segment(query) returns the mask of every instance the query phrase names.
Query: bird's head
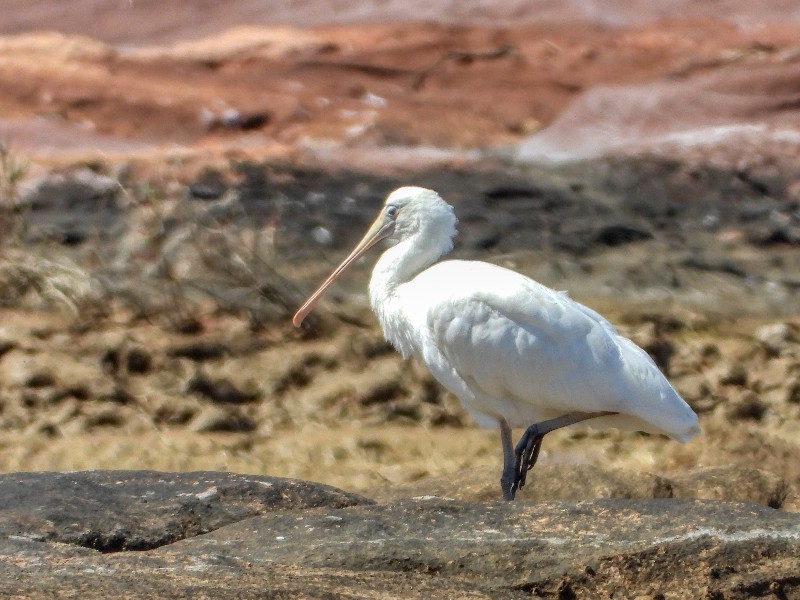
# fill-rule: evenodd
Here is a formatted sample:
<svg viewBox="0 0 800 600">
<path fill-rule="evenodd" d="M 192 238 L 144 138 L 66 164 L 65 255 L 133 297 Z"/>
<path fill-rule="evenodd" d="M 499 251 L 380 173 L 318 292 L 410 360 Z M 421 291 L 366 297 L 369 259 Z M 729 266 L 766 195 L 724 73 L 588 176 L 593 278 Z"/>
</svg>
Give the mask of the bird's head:
<svg viewBox="0 0 800 600">
<path fill-rule="evenodd" d="M 457 222 L 453 209 L 435 191 L 421 187 L 407 186 L 393 191 L 387 198 L 377 222 L 382 220 L 387 228 L 391 228 L 391 232 L 387 236 L 391 239 L 399 241 L 416 234 L 420 234 L 427 239 L 433 240 L 445 239 L 449 241 L 456 233 L 455 227 Z"/>
<path fill-rule="evenodd" d="M 452 247 L 452 239 L 456 232 L 457 219 L 451 206 L 444 201 L 435 191 L 419 187 L 408 186 L 399 188 L 389 194 L 381 211 L 365 235 L 350 254 L 309 298 L 293 317 L 293 324 L 298 328 L 305 317 L 310 313 L 329 287 L 344 270 L 378 243 L 386 238 L 401 241 L 417 235 L 440 249 L 440 255 L 449 251 Z"/>
</svg>

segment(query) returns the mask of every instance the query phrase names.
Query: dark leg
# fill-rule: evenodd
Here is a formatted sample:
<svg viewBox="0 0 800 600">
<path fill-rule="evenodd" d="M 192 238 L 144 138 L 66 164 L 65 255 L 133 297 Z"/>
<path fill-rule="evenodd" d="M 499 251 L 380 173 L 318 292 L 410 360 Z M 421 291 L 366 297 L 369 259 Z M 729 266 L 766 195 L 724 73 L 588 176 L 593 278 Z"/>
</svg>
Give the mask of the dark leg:
<svg viewBox="0 0 800 600">
<path fill-rule="evenodd" d="M 553 429 L 547 429 L 547 425 L 552 421 L 547 421 L 529 426 L 525 431 L 515 449 L 515 464 L 514 471 L 515 475 L 513 489 L 514 493 L 525 485 L 527 473 L 534 466 L 538 459 L 544 435 Z"/>
<path fill-rule="evenodd" d="M 505 418 L 501 417 L 498 419 L 504 458 L 504 463 L 503 470 L 500 482 L 504 500 L 513 500 L 514 496 L 514 483 L 516 479 L 516 463 L 512 439 L 512 430 Z"/>
<path fill-rule="evenodd" d="M 524 487 L 526 481 L 527 471 L 533 468 L 538 459 L 542 444 L 544 435 L 535 424 L 526 429 L 515 450 L 515 470 L 514 491 Z"/>
<path fill-rule="evenodd" d="M 514 450 L 513 480 L 507 494 L 505 486 L 503 489 L 504 499 L 510 500 L 514 498 L 516 491 L 525 485 L 527 473 L 535 464 L 538 458 L 543 438 L 548 433 L 560 428 L 593 418 L 618 414 L 614 412 L 605 411 L 592 413 L 576 412 L 528 426 Z M 502 483 L 506 476 L 506 466 L 504 462 L 504 469 Z"/>
</svg>

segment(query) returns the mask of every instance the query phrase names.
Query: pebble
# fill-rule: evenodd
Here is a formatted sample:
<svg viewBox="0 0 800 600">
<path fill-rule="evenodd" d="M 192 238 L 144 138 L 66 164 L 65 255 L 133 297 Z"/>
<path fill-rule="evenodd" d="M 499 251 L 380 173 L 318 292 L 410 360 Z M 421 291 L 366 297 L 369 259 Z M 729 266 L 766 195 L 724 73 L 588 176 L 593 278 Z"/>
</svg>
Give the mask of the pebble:
<svg viewBox="0 0 800 600">
<path fill-rule="evenodd" d="M 778 355 L 792 344 L 798 342 L 798 336 L 796 328 L 785 322 L 780 322 L 761 326 L 754 334 L 755 339 L 761 343 L 768 353 L 774 355 Z"/>
</svg>

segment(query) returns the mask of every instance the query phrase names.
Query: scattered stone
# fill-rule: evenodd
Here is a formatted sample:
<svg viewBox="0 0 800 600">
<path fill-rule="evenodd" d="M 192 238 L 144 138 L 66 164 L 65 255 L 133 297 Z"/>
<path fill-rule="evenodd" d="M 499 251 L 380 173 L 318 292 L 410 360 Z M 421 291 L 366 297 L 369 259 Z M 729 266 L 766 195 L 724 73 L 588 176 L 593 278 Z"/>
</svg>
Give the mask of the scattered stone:
<svg viewBox="0 0 800 600">
<path fill-rule="evenodd" d="M 49 371 L 41 371 L 31 375 L 25 382 L 24 386 L 31 388 L 42 388 L 55 386 L 56 382 L 55 377 Z"/>
<path fill-rule="evenodd" d="M 725 407 L 725 413 L 728 418 L 732 420 L 749 420 L 758 421 L 762 420 L 768 408 L 768 406 L 758 395 L 751 391 L 747 390 L 739 397 L 731 400 Z"/>
<path fill-rule="evenodd" d="M 796 360 L 789 356 L 775 356 L 770 354 L 769 359 L 763 362 L 753 369 L 751 386 L 754 391 L 759 392 L 763 392 L 785 386 L 787 382 L 792 376 L 792 371 L 797 368 L 797 364 Z"/>
<path fill-rule="evenodd" d="M 118 404 L 122 404 L 124 405 L 136 403 L 136 397 L 126 389 L 118 385 L 117 385 L 108 393 L 100 395 L 99 398 L 102 401 L 112 402 Z"/>
<path fill-rule="evenodd" d="M 594 242 L 601 245 L 613 247 L 653 238 L 653 234 L 643 229 L 622 223 L 603 226 L 597 230 L 594 237 Z"/>
<path fill-rule="evenodd" d="M 721 357 L 721 353 L 718 345 L 712 342 L 704 344 L 700 350 L 700 354 L 702 358 L 706 361 L 713 361 L 717 360 Z"/>
<path fill-rule="evenodd" d="M 786 402 L 796 404 L 800 404 L 800 378 L 796 378 L 787 386 L 786 397 Z"/>
<path fill-rule="evenodd" d="M 192 343 L 176 347 L 168 350 L 167 354 L 172 357 L 187 358 L 196 362 L 201 362 L 215 360 L 223 357 L 231 352 L 228 347 L 220 343 L 198 341 Z"/>
<path fill-rule="evenodd" d="M 715 272 L 727 274 L 741 278 L 745 278 L 749 275 L 743 268 L 734 262 L 728 259 L 709 259 L 704 257 L 692 256 L 681 261 L 681 265 L 698 271 Z"/>
<path fill-rule="evenodd" d="M 189 382 L 187 388 L 188 392 L 196 393 L 207 398 L 213 402 L 225 404 L 242 404 L 256 401 L 261 395 L 257 392 L 246 392 L 239 389 L 229 380 L 225 378 L 217 379 L 212 379 L 201 373 L 197 373 Z"/>
<path fill-rule="evenodd" d="M 706 376 L 700 373 L 693 373 L 680 378 L 676 383 L 676 387 L 683 398 L 689 402 L 699 401 L 708 398 L 711 393 L 711 387 Z"/>
<path fill-rule="evenodd" d="M 271 118 L 268 112 L 264 111 L 258 111 L 243 113 L 235 109 L 229 108 L 217 114 L 207 109 L 202 110 L 199 116 L 201 122 L 208 130 L 223 129 L 248 131 L 262 128 L 270 122 Z"/>
<path fill-rule="evenodd" d="M 83 401 L 88 399 L 90 396 L 90 392 L 87 386 L 77 384 L 55 390 L 47 401 L 52 404 L 58 403 L 65 399 L 72 398 Z"/>
<path fill-rule="evenodd" d="M 662 371 L 668 375 L 670 371 L 670 362 L 672 357 L 675 353 L 674 345 L 665 337 L 658 334 L 658 324 L 648 321 L 643 327 L 632 335 L 631 339 L 642 348 L 647 351 Z"/>
<path fill-rule="evenodd" d="M 121 363 L 120 348 L 110 348 L 103 353 L 100 360 L 102 370 L 106 373 L 113 376 L 118 376 L 122 373 L 120 371 Z"/>
<path fill-rule="evenodd" d="M 796 246 L 800 245 L 800 228 L 780 225 L 772 225 L 758 228 L 751 232 L 748 237 L 748 241 L 757 246 Z"/>
<path fill-rule="evenodd" d="M 7 340 L 0 340 L 0 358 L 13 349 L 17 348 L 17 344 L 15 342 Z"/>
<path fill-rule="evenodd" d="M 126 417 L 115 407 L 106 408 L 85 416 L 84 421 L 84 427 L 86 431 L 91 431 L 98 427 L 120 427 L 126 423 Z"/>
<path fill-rule="evenodd" d="M 197 335 L 201 333 L 205 330 L 205 325 L 201 320 L 193 316 L 187 316 L 179 319 L 175 322 L 171 323 L 171 329 L 175 332 L 184 335 Z"/>
<path fill-rule="evenodd" d="M 100 363 L 104 372 L 115 377 L 120 377 L 126 373 L 131 374 L 144 374 L 150 371 L 152 364 L 152 359 L 150 354 L 146 350 L 136 347 L 128 349 L 122 346 L 115 348 L 111 348 L 105 351 L 101 357 Z"/>
<path fill-rule="evenodd" d="M 526 199 L 540 199 L 544 194 L 543 190 L 531 186 L 500 184 L 483 190 L 483 195 L 488 199 L 492 201 L 500 201 Z"/>
<path fill-rule="evenodd" d="M 258 425 L 254 419 L 240 412 L 234 408 L 230 407 L 208 406 L 193 418 L 189 426 L 189 430 L 200 433 L 222 432 L 235 433 L 244 433 L 256 430 Z"/>
<path fill-rule="evenodd" d="M 723 385 L 746 386 L 748 378 L 747 371 L 741 362 L 733 362 L 728 364 L 720 376 L 719 383 Z"/>
<path fill-rule="evenodd" d="M 311 230 L 311 238 L 318 244 L 322 246 L 330 246 L 334 243 L 334 238 L 332 232 L 328 229 L 322 226 L 318 226 Z"/>
<path fill-rule="evenodd" d="M 217 169 L 209 168 L 205 168 L 196 182 L 189 184 L 188 191 L 190 197 L 201 200 L 215 200 L 221 198 L 228 189 L 228 183 L 223 172 Z"/>
<path fill-rule="evenodd" d="M 150 371 L 152 364 L 152 359 L 150 354 L 145 350 L 141 348 L 131 348 L 127 355 L 127 369 L 128 373 L 137 374 L 143 374 Z"/>
<path fill-rule="evenodd" d="M 770 355 L 776 356 L 789 347 L 792 343 L 797 343 L 800 338 L 798 334 L 797 327 L 784 322 L 779 322 L 760 327 L 754 334 L 754 338 L 761 343 Z"/>
</svg>

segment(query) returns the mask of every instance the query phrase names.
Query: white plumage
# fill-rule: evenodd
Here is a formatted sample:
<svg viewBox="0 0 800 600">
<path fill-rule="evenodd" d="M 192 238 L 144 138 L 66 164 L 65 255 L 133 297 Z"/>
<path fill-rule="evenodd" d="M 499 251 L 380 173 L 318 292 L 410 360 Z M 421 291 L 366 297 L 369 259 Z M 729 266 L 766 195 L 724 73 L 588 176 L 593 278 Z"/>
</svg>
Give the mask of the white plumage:
<svg viewBox="0 0 800 600">
<path fill-rule="evenodd" d="M 483 262 L 455 260 L 436 262 L 451 249 L 457 221 L 452 209 L 435 191 L 414 187 L 402 187 L 389 195 L 381 214 L 353 252 L 296 314 L 293 322 L 298 326 L 339 274 L 380 240 L 390 237 L 398 242 L 382 254 L 374 269 L 369 288 L 371 304 L 387 339 L 406 357 L 413 356 L 424 364 L 438 381 L 457 396 L 479 425 L 487 427 L 500 426 L 505 458 L 503 480 L 504 497 L 511 500 L 536 459 L 543 435 L 554 428 L 590 419 L 594 427 L 613 427 L 665 434 L 683 442 L 699 432 L 696 414 L 679 396 L 646 352 L 624 337 L 602 316 L 568 297 L 511 270 Z M 510 427 L 524 427 L 530 427 L 513 456 L 510 451 Z"/>
</svg>

